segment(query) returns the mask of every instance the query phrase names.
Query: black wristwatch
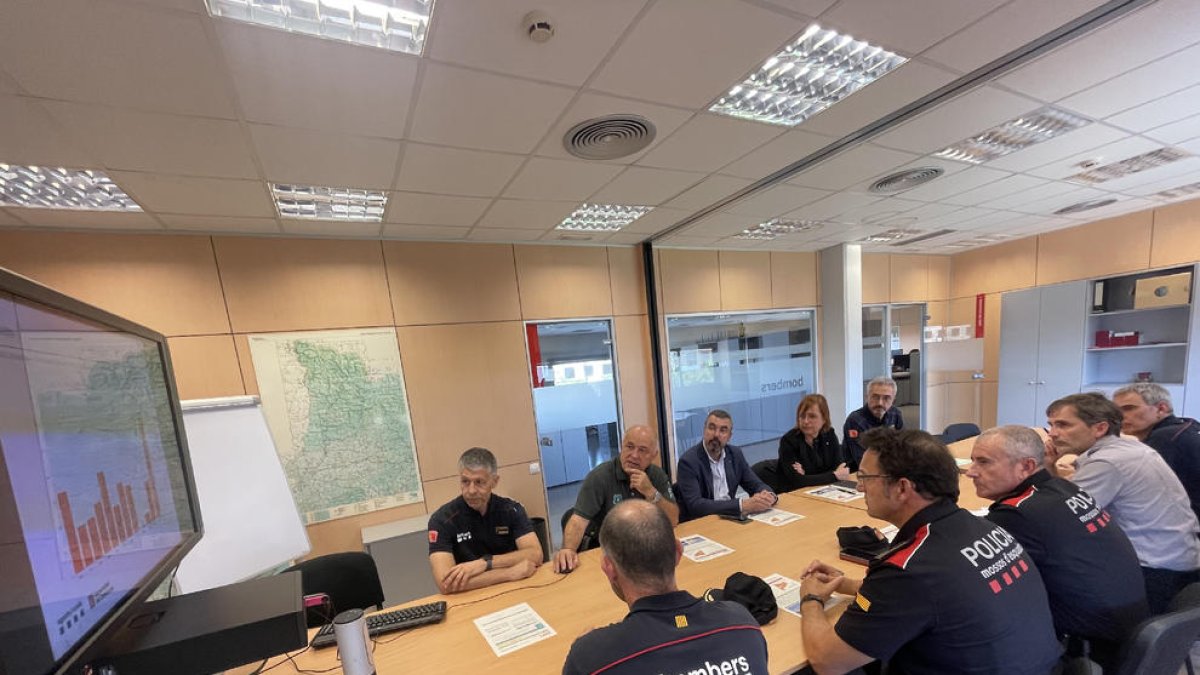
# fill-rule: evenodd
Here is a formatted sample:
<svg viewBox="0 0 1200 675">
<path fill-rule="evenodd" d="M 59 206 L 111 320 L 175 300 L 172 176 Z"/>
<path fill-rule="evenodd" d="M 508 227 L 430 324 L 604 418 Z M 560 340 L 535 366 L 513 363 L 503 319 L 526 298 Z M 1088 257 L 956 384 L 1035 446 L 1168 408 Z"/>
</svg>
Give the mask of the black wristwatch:
<svg viewBox="0 0 1200 675">
<path fill-rule="evenodd" d="M 805 602 L 812 601 L 816 601 L 824 605 L 825 600 L 821 597 L 815 594 L 808 593 L 810 594 L 806 594 L 801 598 L 800 603 L 802 606 Z"/>
<path fill-rule="evenodd" d="M 492 554 L 486 554 L 481 558 L 486 562 L 486 567 L 485 571 L 491 571 L 493 568 L 493 558 Z"/>
</svg>

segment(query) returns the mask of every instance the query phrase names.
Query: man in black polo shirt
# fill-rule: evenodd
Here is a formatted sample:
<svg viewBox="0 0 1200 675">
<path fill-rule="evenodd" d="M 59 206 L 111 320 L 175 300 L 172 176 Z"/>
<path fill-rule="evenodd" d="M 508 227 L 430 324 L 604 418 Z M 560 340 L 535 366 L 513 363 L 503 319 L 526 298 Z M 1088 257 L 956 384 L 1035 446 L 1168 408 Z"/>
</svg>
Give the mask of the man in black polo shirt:
<svg viewBox="0 0 1200 675">
<path fill-rule="evenodd" d="M 663 470 L 651 462 L 658 454 L 657 436 L 647 426 L 635 425 L 625 431 L 619 456 L 594 468 L 584 479 L 571 515 L 564 528 L 563 545 L 554 558 L 554 572 L 565 573 L 573 571 L 578 564 L 578 552 L 585 539 L 585 533 L 598 532 L 607 513 L 625 499 L 644 499 L 659 506 L 673 526 L 678 524 L 679 512 L 668 478 Z"/>
<path fill-rule="evenodd" d="M 606 675 L 633 675 L 671 673 L 718 673 L 722 675 L 767 675 L 767 645 L 756 620 L 745 607 L 730 601 L 707 602 L 677 588 L 675 570 L 683 550 L 665 513 L 643 500 L 623 500 L 606 517 L 600 531 L 603 551 L 600 566 L 614 593 L 630 607 L 630 612 L 621 622 L 591 631 L 574 642 L 562 670 L 564 675 L 589 675 L 602 672 Z"/>
<path fill-rule="evenodd" d="M 901 412 L 893 406 L 897 389 L 896 381 L 888 377 L 881 376 L 870 380 L 867 389 L 867 399 L 863 407 L 850 413 L 845 421 L 843 429 L 843 452 L 848 469 L 852 472 L 857 471 L 862 460 L 864 449 L 861 439 L 862 435 L 873 428 L 890 428 L 898 430 L 903 429 L 904 425 Z"/>
<path fill-rule="evenodd" d="M 989 508 L 988 519 L 1012 533 L 1037 565 L 1047 588 L 1052 616 L 1059 635 L 1089 640 L 1093 659 L 1107 668 L 1113 661 L 1119 646 L 1149 611 L 1136 552 L 1121 528 L 1091 496 L 1069 481 L 1052 476 L 1043 468 L 1045 443 L 1039 435 L 1027 427 L 1012 425 L 990 429 L 977 437 L 972 452 L 972 464 L 967 473 L 980 497 L 996 500 Z"/>
<path fill-rule="evenodd" d="M 1137 382 L 1117 389 L 1112 396 L 1113 403 L 1123 412 L 1121 433 L 1135 437 L 1157 451 L 1175 473 L 1186 490 L 1194 513 L 1200 518 L 1200 421 L 1175 415 L 1169 391 L 1157 383 Z"/>
<path fill-rule="evenodd" d="M 542 562 L 542 549 L 525 510 L 520 503 L 492 493 L 499 480 L 497 461 L 488 449 L 475 447 L 463 453 L 459 461 L 461 496 L 439 508 L 430 518 L 428 527 L 429 557 L 432 573 L 441 593 L 448 594 L 525 578 L 531 575 Z"/>
<path fill-rule="evenodd" d="M 865 580 L 851 580 L 835 568 L 815 560 L 806 570 L 801 587 L 802 639 L 813 669 L 823 674 L 848 672 L 875 659 L 889 662 L 889 672 L 912 674 L 972 673 L 1043 674 L 1050 672 L 1060 655 L 1042 578 L 1020 544 L 1007 531 L 956 506 L 959 489 L 957 465 L 943 444 L 925 432 L 875 429 L 863 436 L 867 450 L 858 473 L 859 489 L 865 493 L 868 514 L 899 527 L 891 548 L 870 563 Z M 822 605 L 834 591 L 856 596 L 836 625 L 830 624 Z"/>
</svg>

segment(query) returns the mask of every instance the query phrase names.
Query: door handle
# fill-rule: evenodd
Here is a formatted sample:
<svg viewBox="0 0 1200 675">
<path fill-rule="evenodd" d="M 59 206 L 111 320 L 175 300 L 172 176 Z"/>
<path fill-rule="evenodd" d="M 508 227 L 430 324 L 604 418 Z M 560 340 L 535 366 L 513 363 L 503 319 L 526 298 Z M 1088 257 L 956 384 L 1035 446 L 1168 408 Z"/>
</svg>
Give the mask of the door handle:
<svg viewBox="0 0 1200 675">
<path fill-rule="evenodd" d="M 549 437 L 544 436 L 540 440 L 540 445 L 547 447 L 553 446 L 553 440 Z"/>
</svg>

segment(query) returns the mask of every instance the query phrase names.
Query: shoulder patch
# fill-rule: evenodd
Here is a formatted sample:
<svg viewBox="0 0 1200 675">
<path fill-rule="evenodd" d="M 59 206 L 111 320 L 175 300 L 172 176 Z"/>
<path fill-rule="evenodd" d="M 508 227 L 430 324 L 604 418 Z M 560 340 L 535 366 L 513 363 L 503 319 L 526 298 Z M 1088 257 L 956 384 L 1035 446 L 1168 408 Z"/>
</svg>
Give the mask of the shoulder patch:
<svg viewBox="0 0 1200 675">
<path fill-rule="evenodd" d="M 860 593 L 858 593 L 855 598 L 855 603 L 863 612 L 868 612 L 871 605 L 871 602 L 864 596 Z"/>
<path fill-rule="evenodd" d="M 898 550 L 894 551 L 885 558 L 884 563 L 892 565 L 901 569 L 906 569 L 908 564 L 927 539 L 931 528 L 931 524 L 927 523 L 919 528 L 915 534 L 912 541 Z"/>
<path fill-rule="evenodd" d="M 1013 507 L 1018 507 L 1025 501 L 1031 497 L 1037 490 L 1036 486 L 1030 485 L 1025 491 L 1020 494 L 1010 498 L 1001 501 L 1002 504 Z"/>
<path fill-rule="evenodd" d="M 675 615 L 675 623 L 676 627 L 681 629 L 687 627 L 688 625 L 687 617 L 684 615 Z"/>
<path fill-rule="evenodd" d="M 859 433 L 857 429 L 849 429 L 848 432 L 848 436 L 855 439 L 858 437 Z"/>
<path fill-rule="evenodd" d="M 437 543 L 438 539 L 438 532 L 435 530 L 428 530 L 428 537 L 429 543 Z"/>
</svg>

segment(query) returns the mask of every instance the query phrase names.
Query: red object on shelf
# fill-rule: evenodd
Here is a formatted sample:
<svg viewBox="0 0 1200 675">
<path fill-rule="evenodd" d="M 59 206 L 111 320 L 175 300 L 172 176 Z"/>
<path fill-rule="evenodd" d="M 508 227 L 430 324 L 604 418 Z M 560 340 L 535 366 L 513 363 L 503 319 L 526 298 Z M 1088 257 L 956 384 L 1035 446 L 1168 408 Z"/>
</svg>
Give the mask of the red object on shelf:
<svg viewBox="0 0 1200 675">
<path fill-rule="evenodd" d="M 1101 348 L 1112 347 L 1112 332 L 1105 330 L 1095 332 L 1095 346 Z"/>
<path fill-rule="evenodd" d="M 1131 332 L 1112 333 L 1112 339 L 1111 346 L 1135 346 L 1139 345 L 1140 331 L 1129 331 Z"/>
</svg>

